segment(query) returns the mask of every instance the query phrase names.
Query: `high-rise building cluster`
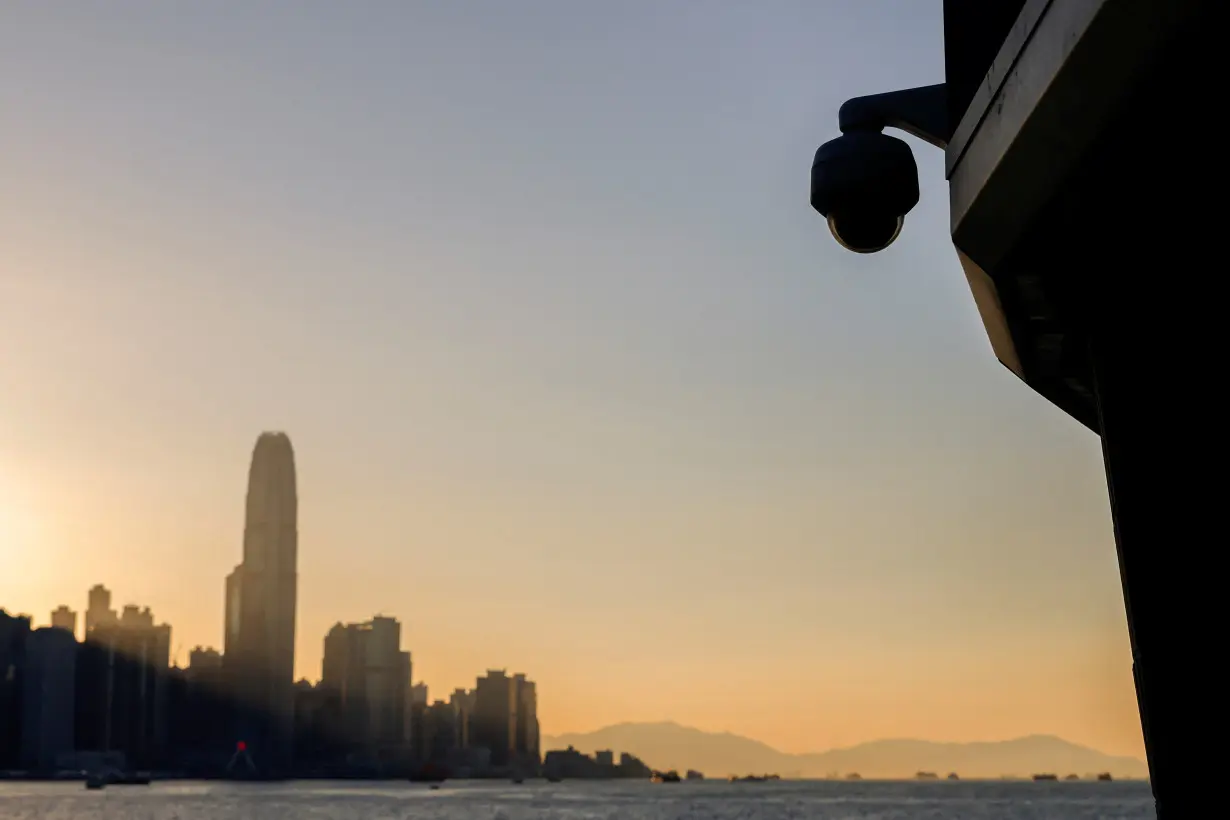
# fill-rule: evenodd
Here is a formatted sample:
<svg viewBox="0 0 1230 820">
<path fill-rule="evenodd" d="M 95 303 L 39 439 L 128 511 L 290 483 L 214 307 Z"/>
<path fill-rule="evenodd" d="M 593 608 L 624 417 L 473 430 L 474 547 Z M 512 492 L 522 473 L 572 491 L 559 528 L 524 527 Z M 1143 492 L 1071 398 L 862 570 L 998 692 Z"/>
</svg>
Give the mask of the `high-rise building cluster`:
<svg viewBox="0 0 1230 820">
<path fill-rule="evenodd" d="M 285 433 L 264 433 L 258 438 L 251 461 L 246 500 L 242 560 L 226 578 L 223 649 L 193 648 L 186 667 L 171 665 L 171 626 L 157 623 L 150 609 L 127 604 L 117 613 L 107 588 L 99 584 L 88 591 L 81 641 L 77 639 L 77 613 L 63 605 L 51 613 L 50 626 L 34 628 L 29 617 L 0 612 L 0 770 L 159 770 L 215 776 L 272 777 L 299 775 L 474 775 L 537 772 L 541 763 L 536 685 L 524 675 L 493 670 L 478 678 L 473 689 L 456 689 L 448 698 L 429 701 L 426 684 L 414 682 L 411 652 L 402 649 L 402 624 L 381 614 L 364 623 L 336 624 L 325 637 L 320 682 L 293 680 L 297 587 L 298 502 L 293 448 Z"/>
<path fill-rule="evenodd" d="M 51 626 L 33 628 L 29 616 L 11 616 L 0 609 L 0 769 L 54 770 L 63 769 L 130 768 L 150 769 L 167 760 L 170 742 L 168 712 L 171 643 L 171 627 L 156 623 L 150 609 L 129 605 L 118 613 L 111 608 L 110 592 L 102 585 L 90 589 L 84 640 L 79 643 L 75 635 L 76 615 L 63 606 L 52 613 Z"/>
</svg>

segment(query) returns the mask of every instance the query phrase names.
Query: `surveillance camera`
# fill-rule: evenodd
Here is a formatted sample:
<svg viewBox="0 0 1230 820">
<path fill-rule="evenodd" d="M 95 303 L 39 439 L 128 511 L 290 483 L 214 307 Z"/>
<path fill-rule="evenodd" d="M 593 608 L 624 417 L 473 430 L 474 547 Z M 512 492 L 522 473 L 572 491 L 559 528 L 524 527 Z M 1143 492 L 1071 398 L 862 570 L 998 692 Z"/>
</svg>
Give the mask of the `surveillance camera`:
<svg viewBox="0 0 1230 820">
<path fill-rule="evenodd" d="M 919 201 L 918 173 L 913 155 L 908 145 L 901 140 L 877 131 L 852 130 L 821 146 L 816 153 L 811 179 L 811 206 L 826 218 L 834 238 L 846 249 L 860 253 L 875 253 L 887 247 L 899 236 L 905 216 Z"/>
</svg>

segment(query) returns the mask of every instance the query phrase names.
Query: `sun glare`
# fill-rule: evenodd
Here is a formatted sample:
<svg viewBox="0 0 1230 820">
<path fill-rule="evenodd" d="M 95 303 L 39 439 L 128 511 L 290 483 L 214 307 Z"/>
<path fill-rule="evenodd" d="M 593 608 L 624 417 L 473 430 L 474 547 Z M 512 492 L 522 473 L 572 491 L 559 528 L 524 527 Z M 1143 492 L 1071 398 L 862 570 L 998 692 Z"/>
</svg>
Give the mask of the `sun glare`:
<svg viewBox="0 0 1230 820">
<path fill-rule="evenodd" d="M 33 522 L 28 514 L 23 510 L 23 506 L 12 491 L 9 483 L 0 478 L 0 553 L 6 564 L 11 566 L 11 562 L 18 550 L 26 548 L 32 533 Z"/>
</svg>

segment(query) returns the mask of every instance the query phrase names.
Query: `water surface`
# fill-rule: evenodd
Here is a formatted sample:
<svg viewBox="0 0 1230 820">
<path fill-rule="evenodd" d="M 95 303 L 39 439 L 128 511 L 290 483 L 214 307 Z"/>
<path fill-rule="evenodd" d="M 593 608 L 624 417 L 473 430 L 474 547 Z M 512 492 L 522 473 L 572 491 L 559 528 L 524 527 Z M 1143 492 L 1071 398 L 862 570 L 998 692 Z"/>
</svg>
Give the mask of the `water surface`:
<svg viewBox="0 0 1230 820">
<path fill-rule="evenodd" d="M 482 783 L 457 781 L 434 791 L 422 784 L 333 782 L 316 781 L 275 784 L 165 782 L 146 787 L 114 787 L 88 792 L 81 783 L 0 783 L 0 820 L 624 820 L 951 820 L 1156 820 L 1149 789 L 1146 783 L 1054 782 L 929 782 L 925 783 L 821 782 L 651 784 L 647 782 Z"/>
</svg>

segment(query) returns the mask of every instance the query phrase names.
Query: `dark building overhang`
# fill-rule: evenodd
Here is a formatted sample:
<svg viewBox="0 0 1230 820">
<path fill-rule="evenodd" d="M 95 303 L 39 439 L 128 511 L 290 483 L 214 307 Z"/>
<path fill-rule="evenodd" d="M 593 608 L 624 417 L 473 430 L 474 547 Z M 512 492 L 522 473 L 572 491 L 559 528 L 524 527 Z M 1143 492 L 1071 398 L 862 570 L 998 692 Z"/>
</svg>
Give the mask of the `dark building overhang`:
<svg viewBox="0 0 1230 820">
<path fill-rule="evenodd" d="M 1123 140 L 1139 139 L 1139 131 L 1171 125 L 1155 99 L 1140 100 L 1141 89 L 1156 77 L 1176 44 L 1197 28 L 1193 22 L 1208 4 L 1195 0 L 1040 0 L 1001 4 L 965 0 L 946 0 L 945 17 L 949 107 L 954 131 L 946 149 L 946 170 L 949 181 L 952 237 L 997 358 L 1031 387 L 1093 431 L 1100 430 L 1084 332 L 1071 319 L 1082 311 L 1066 309 L 1078 288 L 1072 267 L 1056 262 L 1064 252 L 1061 210 L 1083 201 L 1105 203 L 1105 197 L 1082 196 L 1081 188 L 1104 183 L 1087 172 L 1087 158 L 1121 131 Z M 995 43 L 1000 44 L 987 69 L 985 62 Z M 1020 8 L 1005 32 L 1007 15 Z"/>
</svg>

